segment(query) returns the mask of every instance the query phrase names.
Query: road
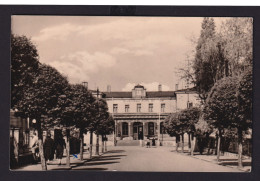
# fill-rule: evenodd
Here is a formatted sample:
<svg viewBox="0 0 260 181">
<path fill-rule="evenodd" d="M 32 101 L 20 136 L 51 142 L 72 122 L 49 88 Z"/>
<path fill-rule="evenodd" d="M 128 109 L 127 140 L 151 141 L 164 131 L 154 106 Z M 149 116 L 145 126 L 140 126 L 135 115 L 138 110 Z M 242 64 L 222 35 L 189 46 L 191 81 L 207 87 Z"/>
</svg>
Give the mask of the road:
<svg viewBox="0 0 260 181">
<path fill-rule="evenodd" d="M 70 169 L 74 170 L 97 171 L 130 171 L 153 172 L 242 172 L 237 169 L 219 165 L 183 154 L 175 152 L 173 147 L 168 147 L 150 148 L 135 146 L 118 146 L 114 147 L 108 147 L 108 152 L 107 152 L 100 156 L 97 156 L 92 159 L 88 159 L 89 155 L 88 153 L 84 153 L 84 158 L 85 158 L 83 162 L 76 158 L 71 155 L 71 168 L 66 168 L 65 162 L 66 162 L 65 156 L 62 160 L 62 165 L 57 165 L 56 161 L 54 161 L 48 165 L 48 170 L 65 170 Z M 41 166 L 40 163 L 35 165 L 30 165 L 19 168 L 15 170 L 41 170 Z"/>
<path fill-rule="evenodd" d="M 106 153 L 100 157 L 92 160 L 81 165 L 73 167 L 72 169 L 87 170 L 95 170 L 118 171 L 141 171 L 148 172 L 152 171 L 159 172 L 238 172 L 238 170 L 233 168 L 222 166 L 185 155 L 177 153 L 168 147 L 150 148 L 134 146 L 123 146 L 119 147 L 113 147 Z"/>
</svg>

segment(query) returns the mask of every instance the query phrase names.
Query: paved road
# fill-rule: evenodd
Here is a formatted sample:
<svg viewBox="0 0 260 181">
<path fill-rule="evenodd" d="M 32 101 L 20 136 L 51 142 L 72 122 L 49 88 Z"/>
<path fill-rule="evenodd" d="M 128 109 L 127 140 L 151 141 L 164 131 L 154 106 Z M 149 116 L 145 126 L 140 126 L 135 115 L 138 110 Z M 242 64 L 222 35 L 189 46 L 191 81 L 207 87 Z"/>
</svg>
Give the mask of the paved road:
<svg viewBox="0 0 260 181">
<path fill-rule="evenodd" d="M 109 147 L 108 149 L 109 151 L 101 156 L 95 158 L 91 160 L 85 159 L 84 162 L 80 162 L 79 159 L 71 157 L 71 169 L 74 170 L 107 171 L 132 171 L 155 172 L 240 172 L 237 169 L 218 165 L 210 162 L 205 161 L 175 152 L 172 148 L 168 147 L 150 148 L 135 146 L 118 146 L 116 147 Z M 48 170 L 62 170 L 67 169 L 65 165 L 65 156 L 62 161 L 63 163 L 60 167 L 54 162 L 50 165 L 48 165 Z M 37 164 L 35 165 L 29 165 L 16 170 L 41 170 L 41 164 Z M 88 158 L 90 156 L 85 152 L 84 158 Z"/>
<path fill-rule="evenodd" d="M 88 162 L 83 165 L 73 167 L 73 169 L 88 170 L 96 170 L 119 171 L 147 171 L 170 172 L 238 172 L 238 170 L 231 168 L 214 164 L 206 161 L 201 160 L 177 153 L 166 147 L 154 148 L 149 148 L 134 146 L 122 146 L 120 147 L 112 147 L 109 152 L 105 154 L 101 157 Z"/>
</svg>

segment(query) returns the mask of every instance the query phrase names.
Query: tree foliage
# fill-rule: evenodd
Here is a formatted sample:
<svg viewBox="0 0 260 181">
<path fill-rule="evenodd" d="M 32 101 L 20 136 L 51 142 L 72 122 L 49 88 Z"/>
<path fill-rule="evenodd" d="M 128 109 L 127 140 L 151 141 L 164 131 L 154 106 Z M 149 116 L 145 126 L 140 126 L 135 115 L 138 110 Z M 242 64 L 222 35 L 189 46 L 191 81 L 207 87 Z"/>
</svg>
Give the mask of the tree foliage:
<svg viewBox="0 0 260 181">
<path fill-rule="evenodd" d="M 185 133 L 194 133 L 195 131 L 195 124 L 198 122 L 200 114 L 200 108 L 194 107 L 186 109 L 185 109 L 179 112 L 170 114 L 165 120 L 164 122 L 164 126 L 168 134 L 169 134 L 172 136 L 179 135 Z"/>
<path fill-rule="evenodd" d="M 23 94 L 26 90 L 25 89 L 33 84 L 33 81 L 37 74 L 39 66 L 39 62 L 38 60 L 39 58 L 37 50 L 35 46 L 31 41 L 31 40 L 24 36 L 20 36 L 14 35 L 12 33 L 11 38 L 11 108 L 14 108 L 18 101 L 23 98 Z"/>
<path fill-rule="evenodd" d="M 205 100 L 209 91 L 216 81 L 222 78 L 228 74 L 227 65 L 227 61 L 224 56 L 224 49 L 219 36 L 218 35 L 215 30 L 215 23 L 213 18 L 204 18 L 202 24 L 202 28 L 200 36 L 196 47 L 196 51 L 195 58 L 193 63 L 193 67 L 195 76 L 195 84 L 201 96 L 201 98 Z"/>
<path fill-rule="evenodd" d="M 248 128 L 252 128 L 252 101 L 253 95 L 252 74 L 252 70 L 253 69 L 249 68 L 242 74 L 238 87 L 237 92 L 238 101 L 239 111 L 239 116 L 237 120 L 237 126 L 241 127 L 244 130 Z"/>
<path fill-rule="evenodd" d="M 229 128 L 236 119 L 237 119 L 238 115 L 238 105 L 236 93 L 239 78 L 235 76 L 233 77 L 226 77 L 216 82 L 214 86 L 212 88 L 206 101 L 206 103 L 203 111 L 204 113 L 205 118 L 208 122 L 212 126 L 221 130 L 225 128 Z"/>
<path fill-rule="evenodd" d="M 92 117 L 91 123 L 89 125 L 88 130 L 95 133 L 99 134 L 99 132 L 102 128 L 103 124 L 109 117 L 108 108 L 107 104 L 105 100 L 100 98 L 95 98 L 97 99 L 93 102 L 92 109 L 93 110 L 92 113 L 91 117 Z"/>
<path fill-rule="evenodd" d="M 60 94 L 61 95 L 65 93 L 64 92 L 67 88 L 68 87 L 68 83 L 67 79 L 60 74 L 57 70 L 49 66 L 44 64 L 40 64 L 39 67 L 37 75 L 32 79 L 33 81 L 31 85 L 27 85 L 24 87 L 24 91 L 23 96 L 18 102 L 15 107 L 20 111 L 21 111 L 28 117 L 33 118 L 37 118 L 40 116 L 44 115 L 46 116 L 50 114 L 50 110 L 51 110 L 56 107 L 57 102 Z"/>
<path fill-rule="evenodd" d="M 238 75 L 242 73 L 245 69 L 246 67 L 251 66 L 252 66 L 253 54 L 253 18 L 230 18 L 223 22 L 221 27 L 220 30 L 221 41 L 223 42 L 224 52 L 224 56 L 228 59 L 229 73 L 231 75 Z"/>
</svg>

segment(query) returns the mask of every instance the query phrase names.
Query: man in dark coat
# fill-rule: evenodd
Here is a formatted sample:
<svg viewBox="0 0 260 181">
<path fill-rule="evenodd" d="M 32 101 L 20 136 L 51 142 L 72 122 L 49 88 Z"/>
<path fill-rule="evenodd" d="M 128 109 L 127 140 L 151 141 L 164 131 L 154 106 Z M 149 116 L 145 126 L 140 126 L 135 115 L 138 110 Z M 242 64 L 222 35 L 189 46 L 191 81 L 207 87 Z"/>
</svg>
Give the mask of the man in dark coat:
<svg viewBox="0 0 260 181">
<path fill-rule="evenodd" d="M 50 134 L 48 132 L 47 138 L 46 138 L 43 146 L 44 150 L 44 154 L 45 158 L 47 161 L 48 164 L 50 160 L 53 160 L 54 156 L 54 140 L 52 139 Z"/>
<path fill-rule="evenodd" d="M 57 137 L 55 141 L 56 159 L 57 158 L 59 162 L 59 165 L 61 165 L 61 160 L 63 156 L 64 149 L 66 148 L 65 139 L 64 141 L 63 136 L 61 132 L 57 132 Z"/>
</svg>

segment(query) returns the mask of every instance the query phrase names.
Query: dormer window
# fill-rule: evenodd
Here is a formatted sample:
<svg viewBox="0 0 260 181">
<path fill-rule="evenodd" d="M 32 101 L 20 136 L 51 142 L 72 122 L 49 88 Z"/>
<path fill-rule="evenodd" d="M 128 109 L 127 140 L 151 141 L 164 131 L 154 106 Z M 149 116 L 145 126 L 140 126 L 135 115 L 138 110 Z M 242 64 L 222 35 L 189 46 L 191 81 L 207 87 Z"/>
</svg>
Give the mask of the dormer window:
<svg viewBox="0 0 260 181">
<path fill-rule="evenodd" d="M 133 90 L 132 88 L 132 98 L 141 98 L 146 97 L 146 89 L 141 85 L 139 84 L 135 86 Z"/>
</svg>

